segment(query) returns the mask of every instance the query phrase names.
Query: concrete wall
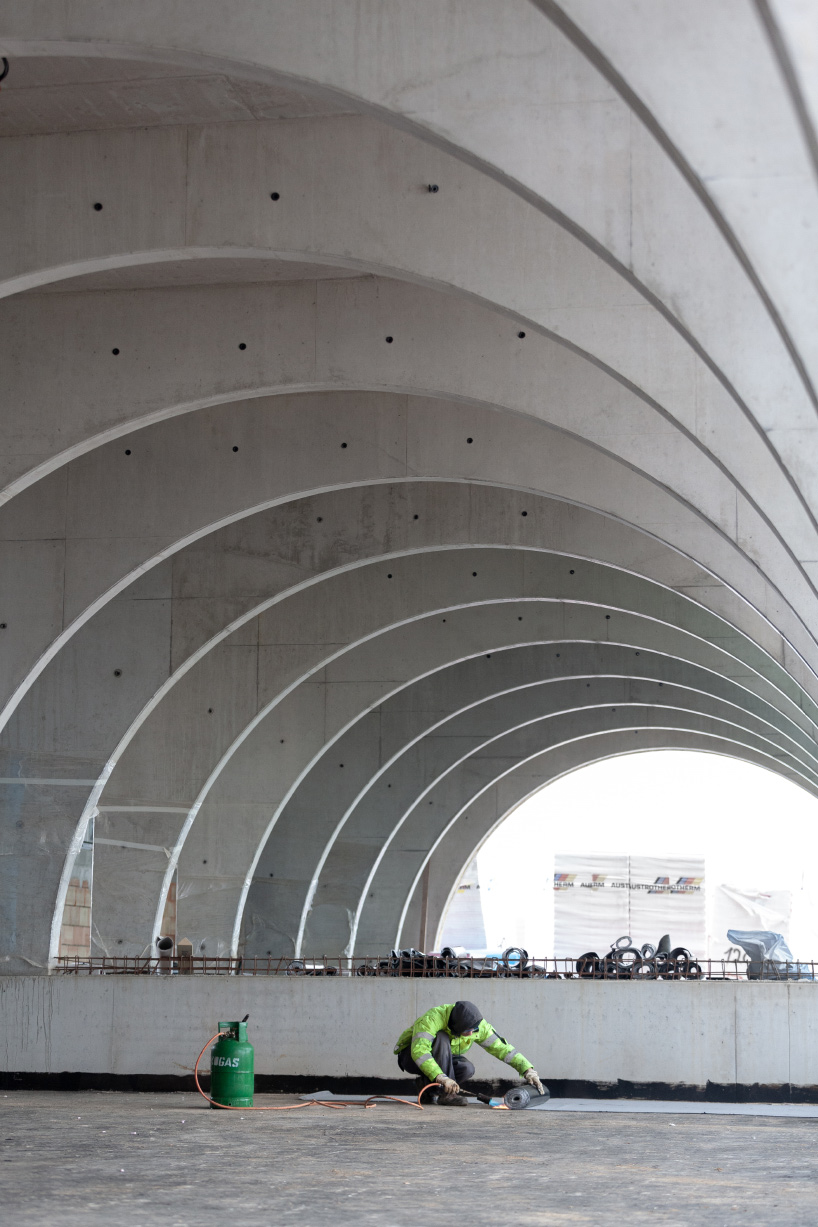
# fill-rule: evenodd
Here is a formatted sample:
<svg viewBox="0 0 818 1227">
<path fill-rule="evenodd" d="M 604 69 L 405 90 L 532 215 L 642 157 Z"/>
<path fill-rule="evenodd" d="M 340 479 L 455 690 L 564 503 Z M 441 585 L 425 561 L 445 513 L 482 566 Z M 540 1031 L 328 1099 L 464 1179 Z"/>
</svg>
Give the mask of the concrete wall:
<svg viewBox="0 0 818 1227">
<path fill-rule="evenodd" d="M 122 1076 L 182 1076 L 190 1073 L 196 1055 L 219 1021 L 249 1014 L 257 1074 L 314 1079 L 316 1089 L 329 1079 L 358 1078 L 394 1079 L 397 1071 L 392 1049 L 401 1030 L 430 1005 L 451 997 L 455 985 L 418 980 L 197 977 L 3 977 L 0 981 L 3 1070 L 41 1076 L 65 1071 Z M 605 983 L 570 981 L 476 983 L 460 990 L 476 1000 L 491 1022 L 535 1063 L 542 1076 L 559 1092 L 567 1084 L 630 1084 L 704 1090 L 721 1098 L 745 1091 L 774 1098 L 818 1088 L 818 987 L 809 983 Z M 507 1077 L 509 1071 L 478 1049 L 474 1060 L 480 1078 Z"/>
</svg>

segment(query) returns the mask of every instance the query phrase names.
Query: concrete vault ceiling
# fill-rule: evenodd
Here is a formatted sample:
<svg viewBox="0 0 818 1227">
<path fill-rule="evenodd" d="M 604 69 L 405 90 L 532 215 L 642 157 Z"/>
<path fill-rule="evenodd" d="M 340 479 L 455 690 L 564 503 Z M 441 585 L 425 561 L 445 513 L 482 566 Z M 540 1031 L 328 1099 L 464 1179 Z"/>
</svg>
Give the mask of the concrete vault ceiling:
<svg viewBox="0 0 818 1227">
<path fill-rule="evenodd" d="M 434 944 L 459 875 L 483 840 L 520 800 L 565 773 L 606 757 L 672 747 L 740 757 L 818 794 L 818 299 L 818 95 L 812 63 L 818 14 L 797 0 L 650 0 L 335 0 L 198 0 L 190 5 L 0 1 L 0 52 L 10 64 L 0 95 L 0 367 L 3 377 L 0 471 L 0 953 L 5 971 L 27 974 L 54 964 L 65 941 L 65 898 L 79 848 L 94 819 L 92 954 L 139 954 L 151 948 L 174 897 L 177 933 L 212 954 L 376 954 L 396 944 Z"/>
</svg>

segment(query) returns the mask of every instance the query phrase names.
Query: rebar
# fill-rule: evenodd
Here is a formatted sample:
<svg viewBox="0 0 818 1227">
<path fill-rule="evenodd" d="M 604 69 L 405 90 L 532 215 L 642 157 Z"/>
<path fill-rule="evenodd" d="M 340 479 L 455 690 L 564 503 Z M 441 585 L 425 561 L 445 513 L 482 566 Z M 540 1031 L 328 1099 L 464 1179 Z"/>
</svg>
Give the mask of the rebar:
<svg viewBox="0 0 818 1227">
<path fill-rule="evenodd" d="M 448 956 L 411 950 L 392 951 L 388 956 L 252 957 L 235 957 L 206 955 L 118 956 L 60 956 L 54 969 L 57 973 L 83 975 L 197 974 L 202 975 L 359 977 L 486 979 L 581 979 L 627 981 L 665 980 L 690 982 L 735 980 L 758 982 L 802 980 L 816 982 L 818 963 L 801 961 L 790 963 L 737 960 L 703 960 L 680 948 L 647 957 L 634 947 L 610 951 L 603 956 L 591 951 L 576 958 L 513 958 L 508 951 L 497 957 Z"/>
</svg>

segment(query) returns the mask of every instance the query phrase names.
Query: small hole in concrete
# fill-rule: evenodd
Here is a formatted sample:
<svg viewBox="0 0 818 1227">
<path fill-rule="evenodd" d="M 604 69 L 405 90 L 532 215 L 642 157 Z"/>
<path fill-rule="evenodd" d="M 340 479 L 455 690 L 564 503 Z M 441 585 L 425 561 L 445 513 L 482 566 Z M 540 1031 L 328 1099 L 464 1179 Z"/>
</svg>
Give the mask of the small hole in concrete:
<svg viewBox="0 0 818 1227">
<path fill-rule="evenodd" d="M 208 714 L 213 714 L 213 708 L 208 708 Z"/>
<path fill-rule="evenodd" d="M 446 622 L 446 618 L 443 618 L 442 621 L 444 623 Z"/>
<path fill-rule="evenodd" d="M 387 784 L 388 789 L 389 788 L 393 787 L 392 786 L 391 783 Z"/>
<path fill-rule="evenodd" d="M 115 669 L 114 672 L 114 676 L 116 677 L 120 677 L 122 673 L 123 672 L 119 669 Z"/>
<path fill-rule="evenodd" d="M 527 517 L 527 513 L 528 514 L 526 510 L 524 510 L 521 512 L 521 516 L 523 517 Z"/>
<path fill-rule="evenodd" d="M 123 939 L 117 939 L 117 944 L 123 944 Z"/>
<path fill-rule="evenodd" d="M 208 864 L 207 859 L 204 859 L 202 863 L 204 864 Z"/>
<path fill-rule="evenodd" d="M 269 877 L 273 877 L 275 875 L 271 872 L 269 875 Z M 269 952 L 268 953 L 269 955 Z"/>
<path fill-rule="evenodd" d="M 240 342 L 238 348 L 242 351 L 246 350 L 247 346 L 246 347 L 246 343 L 242 342 L 241 344 Z"/>
<path fill-rule="evenodd" d="M 392 573 L 388 573 L 387 577 L 388 579 L 392 579 L 393 577 Z"/>
<path fill-rule="evenodd" d="M 389 344 L 393 343 L 393 337 L 388 335 L 385 339 L 386 343 Z"/>
<path fill-rule="evenodd" d="M 232 450 L 235 454 L 239 450 L 238 446 L 233 446 Z"/>
<path fill-rule="evenodd" d="M 475 577 L 477 576 L 477 572 L 475 571 L 476 572 L 472 572 L 472 576 Z"/>
<path fill-rule="evenodd" d="M 610 620 L 610 615 L 605 615 L 606 620 Z"/>
<path fill-rule="evenodd" d="M 526 335 L 525 331 L 521 331 L 519 332 L 518 333 L 518 338 L 520 339 L 524 339 Z"/>
<path fill-rule="evenodd" d="M 639 657 L 640 653 L 639 651 L 636 651 L 635 654 L 635 656 Z"/>
<path fill-rule="evenodd" d="M 433 194 L 439 192 L 439 185 L 435 184 L 428 184 L 428 192 Z"/>
<path fill-rule="evenodd" d="M 131 449 L 125 449 L 125 455 L 131 455 Z"/>
<path fill-rule="evenodd" d="M 339 765 L 340 768 L 343 768 L 345 764 L 341 763 Z"/>
<path fill-rule="evenodd" d="M 468 445 L 473 443 L 473 439 L 472 437 L 468 437 L 466 441 Z"/>
<path fill-rule="evenodd" d="M 276 191 L 270 193 L 270 199 L 277 202 L 280 198 L 280 193 Z"/>
<path fill-rule="evenodd" d="M 419 519 L 419 515 L 418 514 L 414 514 L 413 518 L 414 520 L 418 520 Z"/>
<path fill-rule="evenodd" d="M 0 629 L 5 629 L 7 628 L 7 624 L 6 622 L 2 622 L 1 624 L 0 622 Z"/>
<path fill-rule="evenodd" d="M 280 740 L 280 744 L 285 744 L 285 739 L 281 738 Z"/>
<path fill-rule="evenodd" d="M 569 572 L 569 574 L 574 575 L 575 573 L 575 572 L 572 568 Z"/>
<path fill-rule="evenodd" d="M 556 658 L 558 658 L 560 657 L 560 653 L 556 653 Z"/>
<path fill-rule="evenodd" d="M 518 621 L 522 621 L 523 619 L 523 617 L 522 616 L 518 616 Z"/>
<path fill-rule="evenodd" d="M 486 654 L 486 659 L 490 659 L 491 658 L 491 654 Z"/>
<path fill-rule="evenodd" d="M 346 449 L 348 445 L 347 444 L 346 442 L 342 442 L 341 447 L 342 449 Z"/>
<path fill-rule="evenodd" d="M 120 350 L 118 347 L 114 347 L 111 352 L 114 356 L 118 356 L 120 354 Z"/>
<path fill-rule="evenodd" d="M 100 202 L 95 202 L 93 206 L 94 210 L 97 211 L 102 211 L 104 205 Z"/>
<path fill-rule="evenodd" d="M 614 709 L 613 707 L 611 710 L 612 713 L 616 711 L 615 707 Z"/>
</svg>

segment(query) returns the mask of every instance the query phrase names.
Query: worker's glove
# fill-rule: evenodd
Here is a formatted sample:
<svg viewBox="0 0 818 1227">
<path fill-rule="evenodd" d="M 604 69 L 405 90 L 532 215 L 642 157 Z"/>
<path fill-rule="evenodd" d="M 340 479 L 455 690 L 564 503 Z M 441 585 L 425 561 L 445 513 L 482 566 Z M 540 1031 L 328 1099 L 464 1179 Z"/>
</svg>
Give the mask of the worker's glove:
<svg viewBox="0 0 818 1227">
<path fill-rule="evenodd" d="M 460 1093 L 460 1087 L 456 1081 L 444 1075 L 438 1077 L 437 1081 L 447 1095 L 454 1095 Z"/>
<path fill-rule="evenodd" d="M 531 1068 L 525 1072 L 524 1078 L 527 1083 L 536 1089 L 539 1094 L 544 1094 L 544 1088 L 535 1069 Z"/>
</svg>

